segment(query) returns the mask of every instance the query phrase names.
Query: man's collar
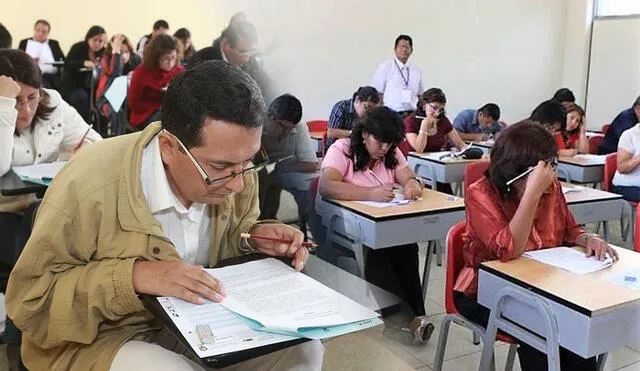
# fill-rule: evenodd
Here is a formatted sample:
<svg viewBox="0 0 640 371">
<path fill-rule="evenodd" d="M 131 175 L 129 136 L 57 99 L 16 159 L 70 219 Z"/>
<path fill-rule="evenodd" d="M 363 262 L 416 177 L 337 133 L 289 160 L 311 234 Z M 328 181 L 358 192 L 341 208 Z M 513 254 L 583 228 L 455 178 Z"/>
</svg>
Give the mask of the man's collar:
<svg viewBox="0 0 640 371">
<path fill-rule="evenodd" d="M 406 63 L 402 63 L 398 58 L 394 56 L 394 59 L 396 63 L 399 67 L 408 67 L 409 63 L 409 62 L 408 59 Z"/>
</svg>

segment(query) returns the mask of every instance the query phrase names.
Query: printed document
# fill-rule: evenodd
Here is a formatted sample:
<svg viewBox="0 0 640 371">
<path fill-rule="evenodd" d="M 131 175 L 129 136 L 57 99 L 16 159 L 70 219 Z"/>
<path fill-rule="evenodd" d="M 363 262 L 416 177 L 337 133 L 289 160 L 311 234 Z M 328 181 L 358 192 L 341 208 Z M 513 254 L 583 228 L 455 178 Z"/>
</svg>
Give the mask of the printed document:
<svg viewBox="0 0 640 371">
<path fill-rule="evenodd" d="M 598 271 L 607 268 L 613 264 L 611 257 L 607 256 L 606 260 L 598 261 L 594 256 L 587 257 L 584 252 L 567 247 L 558 247 L 525 252 L 523 255 L 531 259 L 569 271 L 578 274 L 586 274 Z"/>
</svg>

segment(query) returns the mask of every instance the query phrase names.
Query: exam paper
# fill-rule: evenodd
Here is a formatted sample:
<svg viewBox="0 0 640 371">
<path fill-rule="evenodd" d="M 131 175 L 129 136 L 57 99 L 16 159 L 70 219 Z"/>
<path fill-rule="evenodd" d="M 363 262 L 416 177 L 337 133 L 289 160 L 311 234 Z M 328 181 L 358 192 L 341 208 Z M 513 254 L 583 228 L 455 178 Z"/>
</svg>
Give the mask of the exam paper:
<svg viewBox="0 0 640 371">
<path fill-rule="evenodd" d="M 585 274 L 595 272 L 607 268 L 613 264 L 612 258 L 608 257 L 604 260 L 600 261 L 593 257 L 587 257 L 585 253 L 568 247 L 558 247 L 556 248 L 551 248 L 525 252 L 523 255 L 534 260 L 559 268 L 578 274 Z"/>
<path fill-rule="evenodd" d="M 120 76 L 113 80 L 113 81 L 109 88 L 105 93 L 105 97 L 116 112 L 119 112 L 124 101 L 127 95 L 128 81 L 128 76 Z"/>
<path fill-rule="evenodd" d="M 289 334 L 299 334 L 300 330 L 311 328 L 323 328 L 342 325 L 372 319 L 378 319 L 378 314 L 302 273 L 296 271 L 277 259 L 270 258 L 250 262 L 240 265 L 206 270 L 222 282 L 228 295 L 221 304 L 234 312 L 258 322 L 264 326 L 263 330 Z"/>
<path fill-rule="evenodd" d="M 408 204 L 414 200 L 411 200 L 395 198 L 394 198 L 394 199 L 388 202 L 366 201 L 356 201 L 359 203 L 370 206 L 378 208 L 384 208 L 393 206 L 404 205 Z"/>
<path fill-rule="evenodd" d="M 39 182 L 44 178 L 53 179 L 59 171 L 66 163 L 65 161 L 56 161 L 58 162 L 44 163 L 32 165 L 22 166 L 13 167 L 12 170 L 23 180 L 27 181 L 31 180 Z"/>
<path fill-rule="evenodd" d="M 583 187 L 577 186 L 570 186 L 562 185 L 562 191 L 564 195 L 571 193 L 577 193 L 582 191 Z"/>
<path fill-rule="evenodd" d="M 169 297 L 159 297 L 157 299 L 166 312 L 173 321 L 178 329 L 198 356 L 203 358 L 262 346 L 296 339 L 296 337 L 254 330 L 235 314 L 219 304 L 209 301 L 201 305 L 193 304 L 177 298 Z M 213 343 L 203 344 L 196 330 L 197 325 L 208 325 L 213 335 Z"/>
<path fill-rule="evenodd" d="M 607 155 L 584 154 L 583 154 L 579 154 L 574 157 L 577 158 L 583 159 L 596 164 L 603 164 L 604 166 L 605 160 Z"/>
</svg>

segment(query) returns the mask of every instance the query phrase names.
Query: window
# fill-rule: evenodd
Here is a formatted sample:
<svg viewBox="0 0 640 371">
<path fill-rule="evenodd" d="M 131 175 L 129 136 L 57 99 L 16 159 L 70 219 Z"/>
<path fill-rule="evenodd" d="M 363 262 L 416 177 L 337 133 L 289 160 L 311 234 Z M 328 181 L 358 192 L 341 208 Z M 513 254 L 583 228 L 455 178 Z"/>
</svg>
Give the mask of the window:
<svg viewBox="0 0 640 371">
<path fill-rule="evenodd" d="M 597 0 L 596 17 L 618 16 L 640 15 L 640 0 Z"/>
</svg>

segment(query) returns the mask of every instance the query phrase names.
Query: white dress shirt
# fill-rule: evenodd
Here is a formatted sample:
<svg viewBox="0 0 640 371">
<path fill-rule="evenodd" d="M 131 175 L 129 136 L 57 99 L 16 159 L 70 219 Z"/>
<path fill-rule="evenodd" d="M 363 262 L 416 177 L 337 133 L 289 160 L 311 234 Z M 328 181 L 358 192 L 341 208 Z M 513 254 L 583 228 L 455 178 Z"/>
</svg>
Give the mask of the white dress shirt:
<svg viewBox="0 0 640 371">
<path fill-rule="evenodd" d="M 55 62 L 54 58 L 48 39 L 44 42 L 40 42 L 32 39 L 27 40 L 26 53 L 32 57 L 38 59 L 38 64 L 43 74 L 44 73 L 49 73 L 54 74 L 58 72 L 58 68 L 52 65 L 51 62 Z"/>
<path fill-rule="evenodd" d="M 181 258 L 187 263 L 208 266 L 209 260 L 209 251 L 211 243 L 211 227 L 210 206 L 200 203 L 194 203 L 187 209 L 177 198 L 170 187 L 164 167 L 160 151 L 157 135 L 146 147 L 143 151 L 141 176 L 142 188 L 152 214 L 161 225 L 166 237 L 172 242 Z"/>
<path fill-rule="evenodd" d="M 421 71 L 410 63 L 404 64 L 394 57 L 392 60 L 380 64 L 376 71 L 371 83 L 379 92 L 384 94 L 383 100 L 384 105 L 398 112 L 415 110 L 418 102 L 418 96 L 424 92 L 422 75 Z"/>
</svg>

